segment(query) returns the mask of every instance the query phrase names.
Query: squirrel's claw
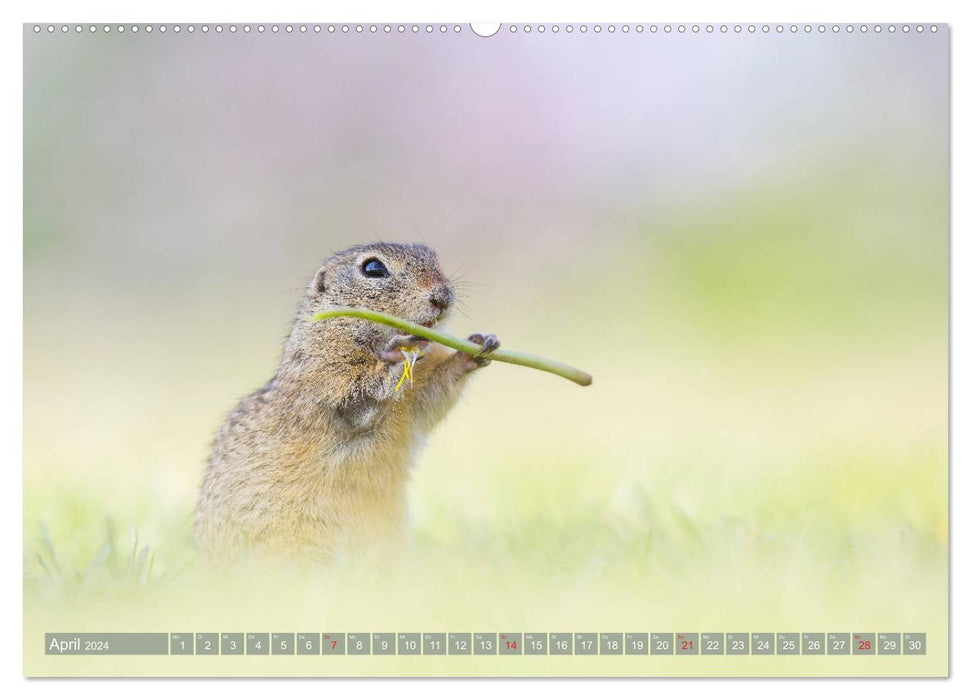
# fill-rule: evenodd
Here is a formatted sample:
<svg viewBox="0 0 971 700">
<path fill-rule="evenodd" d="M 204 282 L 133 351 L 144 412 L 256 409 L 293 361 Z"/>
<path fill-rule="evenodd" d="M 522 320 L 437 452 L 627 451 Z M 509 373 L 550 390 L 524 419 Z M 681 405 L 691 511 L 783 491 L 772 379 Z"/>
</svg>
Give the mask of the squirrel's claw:
<svg viewBox="0 0 971 700">
<path fill-rule="evenodd" d="M 482 346 L 482 350 L 474 357 L 481 357 L 494 351 L 500 347 L 500 342 L 498 338 L 495 334 L 482 334 L 476 333 L 469 336 L 467 340 Z"/>
<path fill-rule="evenodd" d="M 491 360 L 487 356 L 500 347 L 500 342 L 498 338 L 495 334 L 484 334 L 476 333 L 468 336 L 468 340 L 482 346 L 482 350 L 474 356 L 465 356 L 473 366 L 473 368 L 484 367 L 490 364 Z"/>
<path fill-rule="evenodd" d="M 423 352 L 431 342 L 426 339 L 416 335 L 397 335 L 392 338 L 377 354 L 382 361 L 393 364 L 404 360 L 404 355 L 401 349 L 416 347 Z"/>
</svg>

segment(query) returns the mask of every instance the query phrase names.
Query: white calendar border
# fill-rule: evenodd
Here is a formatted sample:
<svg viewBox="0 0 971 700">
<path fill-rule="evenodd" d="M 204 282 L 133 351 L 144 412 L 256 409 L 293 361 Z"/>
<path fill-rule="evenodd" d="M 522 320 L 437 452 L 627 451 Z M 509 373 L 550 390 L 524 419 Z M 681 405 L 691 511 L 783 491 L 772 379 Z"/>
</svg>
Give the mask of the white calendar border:
<svg viewBox="0 0 971 700">
<path fill-rule="evenodd" d="M 603 21 L 700 22 L 730 21 L 853 22 L 936 22 L 952 24 L 952 123 L 971 123 L 969 41 L 971 27 L 958 3 L 942 0 L 863 2 L 816 0 L 797 8 L 766 0 L 700 1 L 663 5 L 625 0 L 563 0 L 548 6 L 526 0 L 475 0 L 461 3 L 445 0 L 375 0 L 365 4 L 339 0 L 323 3 L 304 0 L 238 0 L 230 4 L 187 0 L 171 0 L 155 5 L 119 0 L 41 0 L 4 9 L 0 46 L 4 93 L 13 104 L 22 92 L 22 23 L 34 21 L 97 21 L 156 22 L 160 20 L 199 21 L 277 17 L 281 19 L 376 22 L 433 20 L 464 23 L 470 20 L 542 21 Z M 9 333 L 22 324 L 22 110 L 9 108 L 3 110 L 2 170 L 5 225 L 0 240 L 3 287 L 0 304 L 7 342 L 0 348 L 0 386 L 5 486 L 0 489 L 0 508 L 6 521 L 0 531 L 7 560 L 2 581 L 3 602 L 14 609 L 2 618 L 14 622 L 0 638 L 0 660 L 6 697 L 63 697 L 89 693 L 104 697 L 170 698 L 172 693 L 207 694 L 224 691 L 208 681 L 185 680 L 173 685 L 133 680 L 23 682 L 22 677 L 22 581 L 19 563 L 22 546 L 22 375 L 9 369 L 22 366 L 22 334 Z M 879 693 L 882 699 L 945 695 L 969 697 L 971 673 L 953 661 L 968 656 L 969 605 L 957 597 L 951 600 L 951 681 L 826 680 L 805 682 L 769 679 L 745 680 L 697 680 L 607 681 L 548 680 L 543 682 L 511 680 L 481 683 L 444 680 L 388 681 L 327 681 L 351 685 L 304 688 L 305 681 L 231 681 L 234 699 L 263 698 L 276 691 L 295 694 L 329 692 L 355 693 L 361 696 L 413 693 L 428 697 L 454 697 L 460 693 L 465 700 L 541 693 L 563 698 L 585 698 L 607 692 L 619 697 L 658 693 L 687 697 L 696 693 L 818 699 L 822 693 Z M 969 328 L 971 244 L 967 243 L 967 196 L 971 158 L 966 131 L 952 133 L 952 309 L 952 357 L 970 357 L 971 337 Z M 971 376 L 959 361 L 952 368 L 952 464 L 966 454 L 968 406 Z M 952 545 L 952 590 L 969 590 L 969 564 Z M 951 542 L 969 541 L 968 516 L 952 509 Z M 951 469 L 952 505 L 958 502 L 955 493 L 967 498 L 967 488 Z"/>
</svg>

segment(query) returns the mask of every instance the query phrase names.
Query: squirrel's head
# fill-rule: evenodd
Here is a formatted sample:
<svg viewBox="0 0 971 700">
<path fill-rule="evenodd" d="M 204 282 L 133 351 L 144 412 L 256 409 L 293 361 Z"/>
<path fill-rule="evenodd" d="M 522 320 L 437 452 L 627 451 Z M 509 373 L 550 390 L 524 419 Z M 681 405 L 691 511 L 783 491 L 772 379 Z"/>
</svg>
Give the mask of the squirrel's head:
<svg viewBox="0 0 971 700">
<path fill-rule="evenodd" d="M 315 312 L 333 306 L 345 306 L 363 308 L 390 314 L 430 327 L 445 319 L 455 301 L 454 288 L 441 269 L 435 252 L 426 246 L 417 244 L 377 243 L 352 247 L 331 256 L 317 272 L 307 289 L 308 306 Z"/>
<path fill-rule="evenodd" d="M 435 252 L 422 244 L 376 243 L 352 247 L 332 255 L 315 274 L 307 288 L 291 333 L 284 350 L 278 377 L 296 377 L 305 382 L 308 376 L 322 397 L 341 402 L 362 389 L 356 384 L 362 367 L 399 332 L 393 328 L 356 318 L 340 317 L 318 322 L 313 321 L 313 314 L 338 306 L 357 307 L 390 314 L 430 328 L 446 319 L 455 301 L 455 291 L 440 267 Z"/>
</svg>

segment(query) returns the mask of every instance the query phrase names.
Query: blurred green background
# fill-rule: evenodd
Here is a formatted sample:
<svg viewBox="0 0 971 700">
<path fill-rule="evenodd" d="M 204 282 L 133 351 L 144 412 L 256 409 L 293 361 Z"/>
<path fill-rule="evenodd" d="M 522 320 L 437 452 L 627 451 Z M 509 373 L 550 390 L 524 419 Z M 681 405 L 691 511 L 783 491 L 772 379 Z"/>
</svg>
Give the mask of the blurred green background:
<svg viewBox="0 0 971 700">
<path fill-rule="evenodd" d="M 510 34 L 479 38 L 463 33 L 353 35 L 25 34 L 24 429 L 25 670 L 29 673 L 333 674 L 942 674 L 947 669 L 948 103 L 946 30 L 935 35 L 691 36 Z M 426 242 L 457 281 L 462 304 L 449 330 L 497 332 L 506 347 L 563 359 L 595 375 L 589 390 L 524 368 L 492 364 L 429 441 L 410 486 L 414 546 L 394 559 L 348 563 L 327 572 L 289 566 L 212 573 L 198 565 L 190 517 L 211 437 L 236 400 L 271 376 L 301 292 L 322 259 L 338 248 L 378 239 Z M 525 657 L 514 664 L 487 659 L 145 659 L 47 658 L 40 653 L 43 631 L 291 631 L 927 631 L 928 657 L 667 659 Z"/>
</svg>

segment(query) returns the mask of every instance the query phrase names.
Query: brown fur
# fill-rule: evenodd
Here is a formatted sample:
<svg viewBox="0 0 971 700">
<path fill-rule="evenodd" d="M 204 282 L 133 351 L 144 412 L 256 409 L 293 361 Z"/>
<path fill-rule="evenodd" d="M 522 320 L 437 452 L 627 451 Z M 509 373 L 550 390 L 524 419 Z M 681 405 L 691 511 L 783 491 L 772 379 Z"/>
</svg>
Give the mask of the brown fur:
<svg viewBox="0 0 971 700">
<path fill-rule="evenodd" d="M 454 300 L 454 290 L 441 270 L 434 251 L 424 246 L 381 243 L 344 250 L 329 258 L 309 283 L 275 376 L 263 387 L 243 399 L 219 429 L 207 466 L 195 516 L 197 539 L 204 552 L 221 559 L 249 551 L 330 559 L 339 554 L 394 539 L 403 533 L 406 517 L 406 483 L 418 448 L 424 437 L 454 405 L 471 370 L 488 363 L 432 344 L 414 370 L 414 387 L 394 391 L 403 369 L 399 347 L 410 343 L 390 327 L 345 317 L 315 323 L 309 320 L 313 314 L 334 306 L 354 306 L 384 312 L 427 325 L 443 319 Z M 361 265 L 372 257 L 382 261 L 390 274 L 385 278 L 367 278 Z"/>
</svg>

